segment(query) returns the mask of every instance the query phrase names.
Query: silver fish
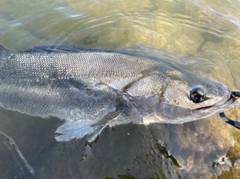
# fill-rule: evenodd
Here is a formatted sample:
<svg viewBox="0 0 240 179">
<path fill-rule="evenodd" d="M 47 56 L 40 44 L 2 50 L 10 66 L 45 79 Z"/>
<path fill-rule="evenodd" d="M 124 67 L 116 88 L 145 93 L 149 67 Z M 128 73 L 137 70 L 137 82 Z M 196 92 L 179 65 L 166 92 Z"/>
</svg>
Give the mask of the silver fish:
<svg viewBox="0 0 240 179">
<path fill-rule="evenodd" d="M 218 83 L 197 75 L 163 60 L 151 57 L 122 53 L 101 51 L 97 50 L 87 51 L 74 48 L 61 47 L 57 48 L 51 47 L 38 47 L 20 52 L 7 49 L 1 46 L 0 49 L 0 106 L 7 109 L 34 116 L 39 116 L 43 118 L 51 117 L 55 117 L 67 121 L 55 131 L 59 135 L 55 137 L 57 141 L 68 141 L 74 138 L 81 138 L 87 135 L 91 136 L 89 140 L 94 139 L 101 131 L 104 127 L 125 124 L 130 122 L 147 125 L 151 123 L 170 123 L 179 124 L 205 118 L 224 111 L 236 105 L 236 99 L 232 96 L 230 91 L 222 84 Z"/>
</svg>

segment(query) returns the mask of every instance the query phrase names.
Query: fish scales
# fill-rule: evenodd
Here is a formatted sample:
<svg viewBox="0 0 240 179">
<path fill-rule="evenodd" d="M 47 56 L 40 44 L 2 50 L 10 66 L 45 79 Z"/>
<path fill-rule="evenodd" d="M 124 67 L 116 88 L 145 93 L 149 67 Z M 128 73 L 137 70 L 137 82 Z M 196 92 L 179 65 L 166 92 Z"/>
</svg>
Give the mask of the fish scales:
<svg viewBox="0 0 240 179">
<path fill-rule="evenodd" d="M 2 58 L 0 62 L 0 81 L 1 101 L 2 105 L 8 109 L 16 110 L 25 113 L 43 117 L 47 117 L 52 116 L 69 121 L 74 121 L 84 119 L 94 119 L 94 113 L 99 114 L 105 110 L 104 114 L 115 109 L 120 102 L 118 94 L 104 87 L 101 89 L 96 85 L 101 83 L 106 84 L 112 84 L 115 88 L 120 90 L 125 86 L 141 76 L 141 72 L 146 69 L 152 67 L 157 64 L 151 62 L 141 61 L 137 58 L 111 53 L 97 52 L 67 53 L 39 53 L 33 52 L 29 53 L 23 52 L 18 53 L 11 51 L 6 58 Z M 89 96 L 89 92 L 99 94 L 99 97 Z M 103 104 L 99 105 L 100 100 Z M 92 103 L 97 100 L 98 103 Z M 88 112 L 91 111 L 91 116 Z"/>
<path fill-rule="evenodd" d="M 173 123 L 178 124 L 192 121 L 208 117 L 217 113 L 222 112 L 236 105 L 235 99 L 233 99 L 230 91 L 224 85 L 199 76 L 180 67 L 160 59 L 144 56 L 114 52 L 107 52 L 95 50 L 89 51 L 85 51 L 74 48 L 63 47 L 59 48 L 51 47 L 38 47 L 22 52 L 13 51 L 0 46 L 0 106 L 10 110 L 16 111 L 34 116 L 39 116 L 43 118 L 52 117 L 56 117 L 67 122 L 58 128 L 56 133 L 61 134 L 55 138 L 59 141 L 66 141 L 76 138 L 81 138 L 86 135 L 93 135 L 92 139 L 98 135 L 104 127 L 125 124 L 131 122 L 147 125 L 153 123 Z"/>
<path fill-rule="evenodd" d="M 10 54 L 9 58 L 4 60 L 2 59 L 0 63 L 1 69 L 1 79 L 5 78 L 8 80 L 15 77 L 13 76 L 17 74 L 19 78 L 25 79 L 29 79 L 44 78 L 53 76 L 56 78 L 65 78 L 69 77 L 80 78 L 84 77 L 91 78 L 98 77 L 102 78 L 106 77 L 131 78 L 140 75 L 143 70 L 152 67 L 157 64 L 149 61 L 142 61 L 135 57 L 131 57 L 112 53 L 97 52 L 67 53 L 47 53 L 43 54 L 39 53 L 25 53 L 23 52 L 19 54 Z"/>
</svg>

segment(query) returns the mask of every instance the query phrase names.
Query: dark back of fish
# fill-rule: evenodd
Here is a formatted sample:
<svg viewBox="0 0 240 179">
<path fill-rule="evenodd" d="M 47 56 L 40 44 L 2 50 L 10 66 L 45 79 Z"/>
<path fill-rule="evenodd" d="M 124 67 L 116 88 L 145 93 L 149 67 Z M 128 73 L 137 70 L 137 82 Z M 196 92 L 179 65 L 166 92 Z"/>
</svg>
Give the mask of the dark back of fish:
<svg viewBox="0 0 240 179">
<path fill-rule="evenodd" d="M 25 52 L 10 51 L 1 46 L 0 65 L 0 105 L 10 110 L 14 110 L 36 116 L 44 117 L 54 116 L 69 121 L 75 121 L 85 119 L 96 119 L 100 118 L 123 105 L 123 101 L 119 96 L 119 91 L 127 85 L 142 76 L 142 71 L 157 66 L 155 62 L 148 60 L 141 60 L 137 57 L 133 57 L 122 54 L 97 51 L 84 51 L 73 49 L 67 50 L 63 49 L 53 50 L 47 50 L 39 47 Z"/>
</svg>

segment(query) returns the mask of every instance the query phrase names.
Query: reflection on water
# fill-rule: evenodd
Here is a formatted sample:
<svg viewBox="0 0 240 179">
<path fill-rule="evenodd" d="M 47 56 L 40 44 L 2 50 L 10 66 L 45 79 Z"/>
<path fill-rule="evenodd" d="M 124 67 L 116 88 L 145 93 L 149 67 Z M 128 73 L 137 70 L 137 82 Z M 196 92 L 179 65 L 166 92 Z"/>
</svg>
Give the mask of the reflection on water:
<svg viewBox="0 0 240 179">
<path fill-rule="evenodd" d="M 4 145 L 9 149 L 11 154 L 15 160 L 14 161 L 20 166 L 24 166 L 19 168 L 23 171 L 23 176 L 30 175 L 34 175 L 34 170 L 22 154 L 20 150 L 15 142 L 11 137 L 7 135 L 2 132 L 0 132 L 0 135 L 2 139 Z M 0 158 L 3 159 L 3 158 L 4 157 Z M 3 151 L 2 153 L 4 153 Z M 14 165 L 13 163 L 12 165 Z M 26 170 L 26 174 L 25 172 Z"/>
<path fill-rule="evenodd" d="M 239 70 L 240 36 L 240 3 L 232 0 L 212 1 L 208 0 L 158 1 L 154 0 L 132 1 L 123 0 L 119 1 L 106 0 L 102 1 L 96 0 L 81 1 L 73 0 L 55 2 L 46 0 L 38 1 L 0 0 L 0 44 L 12 49 L 21 50 L 42 45 L 60 45 L 123 51 L 132 51 L 171 60 L 192 71 L 225 84 L 230 90 L 240 90 Z M 14 147 L 6 146 L 6 138 L 0 136 L 0 178 L 113 178 L 210 178 L 214 176 L 221 178 L 238 178 L 240 174 L 240 132 L 224 123 L 218 116 L 182 125 L 169 125 L 161 124 L 146 126 L 129 124 L 105 129 L 94 143 L 86 143 L 85 139 L 63 143 L 57 143 L 54 139 L 54 130 L 64 122 L 54 119 L 47 119 L 36 118 L 0 109 L 0 130 L 12 138 L 27 161 L 35 171 L 34 175 L 26 171 L 26 166 L 19 157 Z M 227 114 L 231 119 L 238 120 L 240 115 L 239 110 L 229 110 Z M 166 52 L 166 56 L 159 56 L 158 50 Z"/>
</svg>

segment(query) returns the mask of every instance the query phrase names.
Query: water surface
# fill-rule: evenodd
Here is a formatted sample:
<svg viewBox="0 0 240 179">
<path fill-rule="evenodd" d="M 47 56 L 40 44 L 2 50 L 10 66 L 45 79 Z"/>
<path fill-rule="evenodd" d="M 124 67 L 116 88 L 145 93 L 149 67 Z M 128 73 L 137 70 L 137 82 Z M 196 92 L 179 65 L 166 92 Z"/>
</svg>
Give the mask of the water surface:
<svg viewBox="0 0 240 179">
<path fill-rule="evenodd" d="M 73 46 L 88 49 L 94 48 L 118 51 L 133 51 L 137 53 L 143 53 L 154 56 L 165 54 L 166 60 L 172 60 L 187 69 L 204 76 L 225 84 L 231 90 L 240 90 L 240 10 L 240 2 L 232 0 L 198 0 L 165 1 L 149 0 L 119 0 L 66 0 L 52 1 L 46 0 L 38 1 L 0 0 L 0 44 L 15 50 L 23 50 L 37 46 L 47 45 L 62 46 Z M 178 178 L 231 178 L 238 178 L 240 174 L 240 131 L 233 128 L 223 122 L 217 115 L 210 118 L 180 125 L 173 125 L 161 124 L 146 126 L 129 124 L 105 129 L 96 141 L 88 144 L 84 139 L 63 143 L 57 143 L 54 139 L 54 131 L 64 122 L 55 118 L 43 119 L 0 109 L 0 130 L 13 139 L 25 159 L 34 170 L 34 175 L 19 156 L 15 147 L 6 137 L 0 136 L 0 178 L 87 178 Z M 226 115 L 235 120 L 240 120 L 239 105 L 236 110 L 229 110 Z"/>
</svg>

